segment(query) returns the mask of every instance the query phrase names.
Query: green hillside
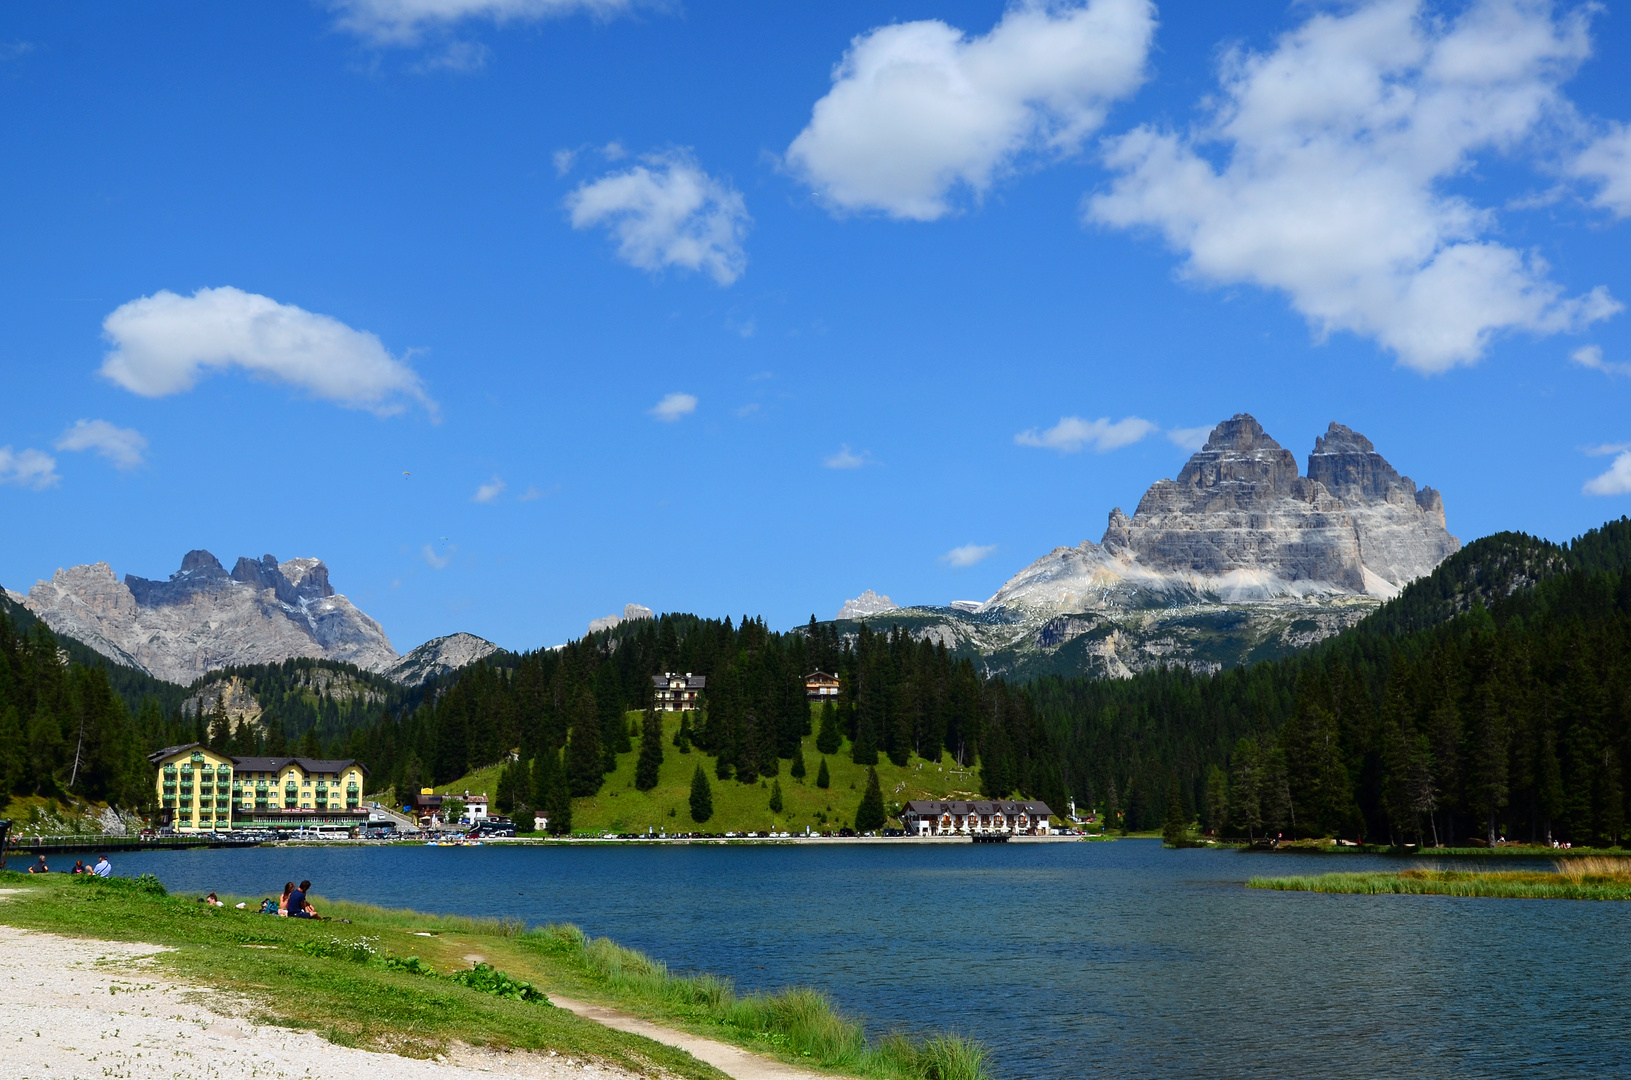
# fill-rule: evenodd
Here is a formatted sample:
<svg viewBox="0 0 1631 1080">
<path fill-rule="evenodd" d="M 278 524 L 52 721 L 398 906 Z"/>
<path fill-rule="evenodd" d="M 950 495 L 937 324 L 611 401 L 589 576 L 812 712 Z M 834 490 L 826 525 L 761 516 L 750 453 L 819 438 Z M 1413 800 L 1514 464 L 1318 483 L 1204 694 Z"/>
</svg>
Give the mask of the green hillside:
<svg viewBox="0 0 1631 1080">
<path fill-rule="evenodd" d="M 664 757 L 656 788 L 639 792 L 633 784 L 638 749 L 618 756 L 618 766 L 595 796 L 573 800 L 573 826 L 576 833 L 668 831 L 686 832 L 811 831 L 851 826 L 866 783 L 866 768 L 853 763 L 849 741 L 827 759 L 831 783 L 826 791 L 815 786 L 821 759 L 812 734 L 801 741 L 808 774 L 800 780 L 789 775 L 790 763 L 782 761 L 780 774 L 748 785 L 715 777 L 716 758 L 696 749 L 682 754 L 671 742 L 680 724 L 679 713 L 666 713 L 664 719 Z M 887 809 L 912 799 L 977 797 L 978 779 L 973 769 L 961 769 L 948 754 L 935 764 L 913 755 L 905 766 L 896 766 L 882 756 L 877 769 Z M 704 825 L 692 821 L 688 806 L 693 771 L 700 762 L 712 786 L 714 814 Z M 502 766 L 494 764 L 437 787 L 438 792 L 496 793 Z M 784 810 L 777 815 L 769 809 L 772 781 L 781 783 Z M 642 714 L 631 711 L 627 719 L 637 724 Z"/>
</svg>

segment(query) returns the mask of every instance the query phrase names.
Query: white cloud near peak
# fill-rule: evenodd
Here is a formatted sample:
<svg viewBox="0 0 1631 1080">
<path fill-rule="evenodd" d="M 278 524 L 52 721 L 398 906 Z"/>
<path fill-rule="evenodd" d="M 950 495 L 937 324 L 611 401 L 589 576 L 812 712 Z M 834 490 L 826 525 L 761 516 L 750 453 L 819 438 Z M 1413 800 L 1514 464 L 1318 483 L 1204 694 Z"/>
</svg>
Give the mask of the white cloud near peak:
<svg viewBox="0 0 1631 1080">
<path fill-rule="evenodd" d="M 94 451 L 122 471 L 132 470 L 144 464 L 148 440 L 134 429 L 120 428 L 105 420 L 80 419 L 64 431 L 54 444 L 54 448 L 60 451 Z"/>
<path fill-rule="evenodd" d="M 434 545 L 428 543 L 422 546 L 421 554 L 426 563 L 433 569 L 438 570 L 446 568 L 452 561 L 457 547 L 449 545 L 444 553 L 438 553 Z"/>
<path fill-rule="evenodd" d="M 1138 442 L 1159 429 L 1154 423 L 1137 417 L 1129 417 L 1113 422 L 1106 418 L 1087 420 L 1074 416 L 1062 417 L 1054 427 L 1043 430 L 1033 428 L 1016 434 L 1014 440 L 1017 445 L 1057 450 L 1061 454 L 1074 453 L 1088 447 L 1102 454 Z"/>
<path fill-rule="evenodd" d="M 1167 431 L 1166 436 L 1169 441 L 1183 449 L 1196 452 L 1203 448 L 1209 437 L 1212 427 L 1175 428 Z"/>
<path fill-rule="evenodd" d="M 8 484 L 39 491 L 55 486 L 59 483 L 60 477 L 56 472 L 56 460 L 41 450 L 27 448 L 15 452 L 10 445 L 0 446 L 0 484 Z"/>
<path fill-rule="evenodd" d="M 1408 367 L 1430 374 L 1477 361 L 1503 330 L 1547 334 L 1577 330 L 1622 308 L 1603 288 L 1567 298 L 1540 258 L 1494 241 L 1495 214 L 1443 185 L 1468 173 L 1483 154 L 1520 154 L 1573 111 L 1559 87 L 1590 53 L 1589 22 L 1596 7 L 1585 3 L 1558 14 L 1544 0 L 1472 0 L 1451 19 L 1429 14 L 1421 0 L 1374 0 L 1315 13 L 1261 54 L 1237 50 L 1225 55 L 1210 120 L 1192 133 L 1180 134 L 1145 125 L 1105 142 L 1105 161 L 1116 175 L 1109 189 L 1084 204 L 1088 220 L 1115 228 L 1152 228 L 1183 256 L 1186 276 L 1212 284 L 1250 283 L 1283 292 L 1319 335 L 1342 330 L 1375 339 Z"/>
<path fill-rule="evenodd" d="M 699 404 L 698 398 L 692 394 L 676 392 L 665 395 L 658 404 L 649 410 L 649 414 L 661 421 L 672 423 L 694 412 Z"/>
<path fill-rule="evenodd" d="M 961 188 L 978 197 L 1028 155 L 1043 159 L 1074 153 L 1103 122 L 1110 106 L 1140 86 L 1156 23 L 1154 5 L 1147 0 L 1089 0 L 1085 3 L 1021 0 L 1010 5 L 995 28 L 977 38 L 936 19 L 881 26 L 856 37 L 833 73 L 831 90 L 814 105 L 810 121 L 786 152 L 786 165 L 834 211 L 880 211 L 894 218 L 929 221 L 953 210 L 952 193 Z"/>
<path fill-rule="evenodd" d="M 1622 448 L 1605 472 L 1587 481 L 1583 486 L 1583 493 L 1588 495 L 1603 496 L 1621 495 L 1631 493 L 1631 451 Z"/>
<path fill-rule="evenodd" d="M 486 504 L 494 502 L 506 489 L 507 485 L 501 478 L 495 475 L 491 480 L 478 486 L 470 501 L 480 504 Z"/>
<path fill-rule="evenodd" d="M 952 549 L 940 557 L 941 561 L 952 568 L 964 568 L 972 566 L 982 561 L 997 549 L 997 545 L 981 545 L 969 543 Z"/>
<path fill-rule="evenodd" d="M 634 167 L 582 184 L 565 199 L 572 225 L 579 230 L 604 225 L 616 241 L 618 257 L 632 266 L 655 273 L 669 267 L 708 272 L 721 287 L 734 283 L 746 269 L 746 256 L 743 244 L 752 221 L 739 191 L 704 172 L 688 149 L 648 155 Z"/>
<path fill-rule="evenodd" d="M 166 290 L 120 305 L 103 321 L 104 336 L 112 346 L 101 366 L 101 375 L 143 397 L 162 397 L 190 390 L 207 372 L 236 367 L 257 376 L 298 386 L 320 399 L 385 415 L 400 413 L 410 401 L 422 405 L 435 418 L 437 411 L 415 372 L 402 360 L 390 354 L 375 334 L 351 328 L 339 320 L 231 287 L 202 288 L 189 298 Z"/>
<path fill-rule="evenodd" d="M 336 11 L 339 26 L 377 45 L 415 45 L 427 31 L 444 30 L 466 19 L 482 19 L 501 24 L 513 21 L 534 21 L 584 12 L 595 16 L 608 17 L 629 11 L 634 5 L 632 0 L 331 0 L 331 8 Z"/>
</svg>

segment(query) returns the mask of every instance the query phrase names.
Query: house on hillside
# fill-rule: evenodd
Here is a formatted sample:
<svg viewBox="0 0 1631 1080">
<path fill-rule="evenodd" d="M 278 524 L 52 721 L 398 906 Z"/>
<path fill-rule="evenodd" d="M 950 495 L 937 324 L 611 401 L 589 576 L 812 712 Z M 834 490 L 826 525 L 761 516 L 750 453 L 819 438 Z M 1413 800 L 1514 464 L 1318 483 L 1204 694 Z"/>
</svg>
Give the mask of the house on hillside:
<svg viewBox="0 0 1631 1080">
<path fill-rule="evenodd" d="M 807 699 L 814 702 L 829 700 L 836 701 L 840 691 L 840 681 L 837 676 L 817 669 L 804 677 Z"/>
<path fill-rule="evenodd" d="M 365 827 L 369 811 L 360 804 L 367 768 L 354 759 L 319 759 L 299 757 L 227 757 L 196 743 L 165 748 L 148 756 L 157 771 L 155 784 L 162 820 L 180 832 L 204 832 L 243 828 Z"/>
<path fill-rule="evenodd" d="M 1050 835 L 1052 810 L 1044 803 L 1035 801 L 980 800 L 970 801 L 914 800 L 907 803 L 901 814 L 906 833 L 911 836 L 960 835 Z"/>
<path fill-rule="evenodd" d="M 699 693 L 706 688 L 706 677 L 689 673 L 682 674 L 667 673 L 652 676 L 654 708 L 659 711 L 669 712 L 680 711 L 692 711 L 697 708 Z"/>
</svg>

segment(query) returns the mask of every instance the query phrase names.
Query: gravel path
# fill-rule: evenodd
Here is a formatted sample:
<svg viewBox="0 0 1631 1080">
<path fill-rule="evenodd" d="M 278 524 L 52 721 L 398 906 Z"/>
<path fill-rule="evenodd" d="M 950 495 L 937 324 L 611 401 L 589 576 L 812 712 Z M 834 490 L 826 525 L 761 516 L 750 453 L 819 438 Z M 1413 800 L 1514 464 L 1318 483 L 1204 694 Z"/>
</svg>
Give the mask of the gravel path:
<svg viewBox="0 0 1631 1080">
<path fill-rule="evenodd" d="M 145 960 L 166 950 L 152 945 L 82 940 L 0 926 L 0 1075 L 10 1080 L 363 1080 L 476 1080 L 497 1075 L 553 1080 L 627 1080 L 638 1074 L 549 1054 L 456 1047 L 445 1061 L 429 1061 L 337 1046 L 313 1034 L 216 1015 L 190 999 L 201 989 L 171 980 Z"/>
</svg>

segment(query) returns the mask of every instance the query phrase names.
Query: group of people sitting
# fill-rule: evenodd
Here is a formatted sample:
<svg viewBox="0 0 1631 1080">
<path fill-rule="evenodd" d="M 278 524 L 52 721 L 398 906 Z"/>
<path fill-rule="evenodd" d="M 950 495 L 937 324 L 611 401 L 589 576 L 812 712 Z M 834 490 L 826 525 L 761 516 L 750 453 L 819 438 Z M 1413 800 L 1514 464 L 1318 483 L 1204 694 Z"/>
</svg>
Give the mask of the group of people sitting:
<svg viewBox="0 0 1631 1080">
<path fill-rule="evenodd" d="M 309 880 L 303 880 L 297 885 L 292 882 L 286 883 L 281 898 L 275 902 L 270 898 L 266 898 L 259 909 L 260 913 L 283 917 L 317 919 L 324 918 L 316 912 L 308 897 L 311 884 Z"/>
<path fill-rule="evenodd" d="M 74 866 L 69 873 L 76 875 L 90 875 L 100 877 L 111 877 L 111 866 L 105 855 L 97 855 L 92 866 L 87 867 L 83 860 L 77 860 Z M 45 855 L 40 853 L 36 863 L 31 865 L 28 869 L 28 873 L 41 874 L 50 872 Z"/>
</svg>

